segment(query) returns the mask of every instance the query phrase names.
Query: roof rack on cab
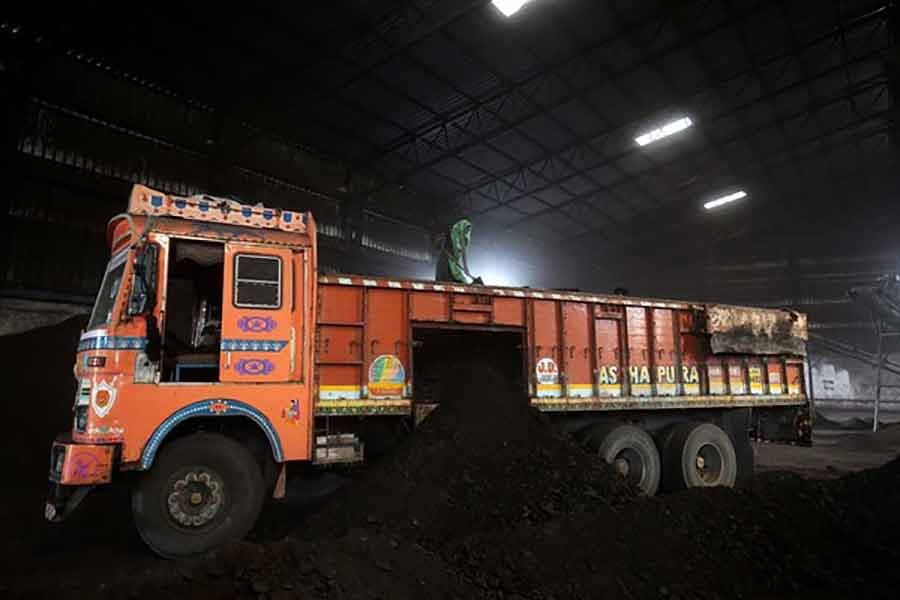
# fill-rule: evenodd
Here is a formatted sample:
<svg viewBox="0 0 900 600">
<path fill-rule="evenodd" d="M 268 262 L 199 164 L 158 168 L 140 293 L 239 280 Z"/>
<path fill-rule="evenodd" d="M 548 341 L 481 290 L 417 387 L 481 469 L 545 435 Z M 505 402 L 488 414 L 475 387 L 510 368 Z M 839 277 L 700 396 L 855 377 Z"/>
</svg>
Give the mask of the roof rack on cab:
<svg viewBox="0 0 900 600">
<path fill-rule="evenodd" d="M 266 207 L 260 204 L 253 205 L 245 204 L 230 199 L 201 194 L 185 197 L 168 195 L 141 185 L 134 185 L 129 202 L 128 213 L 133 215 L 164 216 L 193 220 L 222 223 L 264 229 L 278 229 L 283 231 L 305 233 L 311 218 L 308 212 L 298 212 Z"/>
</svg>

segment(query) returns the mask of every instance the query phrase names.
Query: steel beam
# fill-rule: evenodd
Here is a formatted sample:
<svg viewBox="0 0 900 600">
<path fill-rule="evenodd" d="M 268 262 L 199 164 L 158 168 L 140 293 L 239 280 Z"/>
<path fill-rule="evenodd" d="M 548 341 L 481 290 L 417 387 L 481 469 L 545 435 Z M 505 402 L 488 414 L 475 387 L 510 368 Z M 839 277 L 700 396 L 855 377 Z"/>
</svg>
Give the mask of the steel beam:
<svg viewBox="0 0 900 600">
<path fill-rule="evenodd" d="M 600 131 L 593 131 L 576 139 L 573 144 L 557 151 L 554 155 L 538 157 L 532 164 L 547 160 L 551 160 L 557 155 L 572 151 L 582 146 L 589 147 L 589 142 L 596 139 L 632 130 L 638 125 L 639 121 L 633 121 L 623 125 Z M 756 70 L 779 62 L 794 56 L 794 52 L 788 52 L 757 64 L 756 66 L 710 84 L 692 95 L 707 94 L 743 77 L 750 75 Z M 631 147 L 606 160 L 599 161 L 564 175 L 567 177 L 581 175 L 600 166 L 606 166 L 641 151 L 639 148 Z M 762 96 L 714 116 L 709 123 L 735 115 L 739 111 L 745 110 L 757 104 L 771 101 L 770 96 Z M 875 17 L 882 16 L 882 11 L 875 11 L 853 21 L 844 27 L 854 28 L 871 22 Z M 803 45 L 799 50 L 808 48 L 840 34 L 841 28 L 837 28 L 827 34 L 816 38 Z M 885 47 L 856 58 L 850 64 L 857 64 L 881 55 Z M 805 82 L 796 82 L 775 90 L 775 94 L 782 94 L 803 86 Z M 813 79 L 826 77 L 843 69 L 843 65 L 819 72 Z M 517 168 L 511 168 L 496 174 L 495 179 L 502 179 L 516 173 Z M 464 194 L 486 184 L 480 183 L 468 187 L 461 192 Z M 530 190 L 531 193 L 539 193 L 550 186 Z"/>
<path fill-rule="evenodd" d="M 767 128 L 773 128 L 783 127 L 784 122 L 797 118 L 814 111 L 819 111 L 836 103 L 845 101 L 849 94 L 845 92 L 838 96 L 816 106 L 808 106 L 788 116 L 773 120 Z M 709 148 L 703 147 L 693 152 L 686 153 L 660 164 L 658 168 L 666 169 L 672 167 L 678 163 L 698 158 L 709 152 Z M 885 85 L 880 76 L 869 81 L 866 86 L 853 90 L 853 94 L 858 95 L 873 89 L 882 89 Z M 745 139 L 749 133 L 745 128 L 741 128 L 734 134 L 719 142 L 719 146 L 724 146 L 735 141 Z M 567 202 L 560 204 L 555 208 L 562 208 L 570 203 L 591 198 L 600 190 L 595 190 L 580 195 Z M 603 191 L 628 184 L 629 179 L 606 186 Z M 541 216 L 542 213 L 537 213 L 511 225 L 515 226 L 529 219 Z M 793 152 L 794 144 L 788 144 L 787 151 Z M 637 177 L 650 171 L 646 170 L 634 176 Z M 603 164 L 600 163 L 591 168 L 595 168 Z M 725 116 L 721 115 L 712 121 Z"/>
</svg>

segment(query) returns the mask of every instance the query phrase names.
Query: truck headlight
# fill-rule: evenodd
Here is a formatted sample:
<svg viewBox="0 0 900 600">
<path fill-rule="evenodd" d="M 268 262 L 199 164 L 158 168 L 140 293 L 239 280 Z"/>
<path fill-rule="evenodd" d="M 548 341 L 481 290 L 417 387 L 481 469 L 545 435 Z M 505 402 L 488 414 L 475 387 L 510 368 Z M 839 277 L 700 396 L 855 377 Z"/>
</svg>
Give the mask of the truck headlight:
<svg viewBox="0 0 900 600">
<path fill-rule="evenodd" d="M 51 457 L 51 478 L 58 479 L 61 477 L 65 460 L 65 447 L 61 446 L 54 446 Z"/>
<path fill-rule="evenodd" d="M 75 422 L 74 422 L 76 431 L 83 432 L 86 430 L 88 417 L 88 406 L 78 406 L 75 410 Z"/>
<path fill-rule="evenodd" d="M 76 401 L 75 403 L 76 407 L 81 406 L 86 406 L 90 403 L 91 389 L 91 383 L 90 379 L 82 379 L 79 383 L 76 395 Z"/>
</svg>

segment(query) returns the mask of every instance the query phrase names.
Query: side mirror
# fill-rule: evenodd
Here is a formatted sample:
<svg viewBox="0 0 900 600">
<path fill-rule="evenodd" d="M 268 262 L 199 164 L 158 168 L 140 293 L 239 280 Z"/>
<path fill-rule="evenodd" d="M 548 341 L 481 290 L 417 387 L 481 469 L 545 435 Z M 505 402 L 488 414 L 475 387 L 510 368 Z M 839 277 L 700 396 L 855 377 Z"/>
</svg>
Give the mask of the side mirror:
<svg viewBox="0 0 900 600">
<path fill-rule="evenodd" d="M 131 296 L 128 303 L 127 312 L 128 316 L 142 315 L 152 311 L 155 304 L 157 284 L 158 262 L 159 247 L 154 244 L 146 244 L 136 252 L 133 269 Z"/>
</svg>

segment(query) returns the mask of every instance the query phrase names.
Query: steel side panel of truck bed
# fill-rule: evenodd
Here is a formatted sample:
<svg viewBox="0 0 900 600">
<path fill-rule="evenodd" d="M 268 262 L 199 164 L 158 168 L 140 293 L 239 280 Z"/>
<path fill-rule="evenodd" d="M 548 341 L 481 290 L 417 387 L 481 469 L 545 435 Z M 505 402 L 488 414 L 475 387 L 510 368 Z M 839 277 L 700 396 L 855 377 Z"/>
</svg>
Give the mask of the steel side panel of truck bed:
<svg viewBox="0 0 900 600">
<path fill-rule="evenodd" d="M 713 354 L 710 344 L 709 306 L 697 303 L 515 288 L 505 288 L 344 275 L 319 277 L 316 347 L 316 415 L 411 414 L 415 395 L 412 373 L 412 337 L 414 327 L 523 331 L 527 344 L 528 393 L 533 405 L 544 411 L 602 411 L 789 406 L 805 405 L 803 356 L 788 352 L 761 355 L 750 353 Z M 799 319 L 790 312 L 734 307 L 738 318 L 794 323 Z M 790 334 L 805 337 L 805 319 Z M 717 315 L 732 308 L 713 305 Z M 800 343 L 791 337 L 792 347 Z"/>
</svg>

